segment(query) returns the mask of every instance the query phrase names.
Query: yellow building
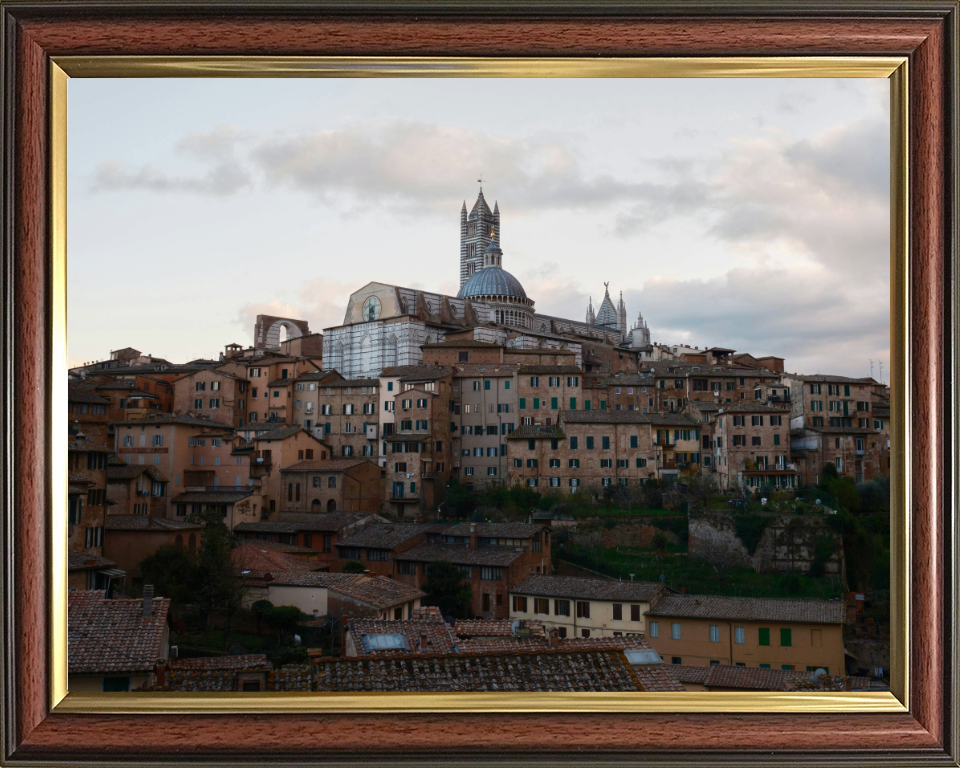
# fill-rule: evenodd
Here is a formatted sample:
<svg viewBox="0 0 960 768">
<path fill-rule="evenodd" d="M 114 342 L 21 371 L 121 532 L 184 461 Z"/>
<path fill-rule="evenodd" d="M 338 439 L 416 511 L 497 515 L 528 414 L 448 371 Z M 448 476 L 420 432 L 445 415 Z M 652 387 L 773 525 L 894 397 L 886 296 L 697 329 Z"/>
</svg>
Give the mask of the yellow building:
<svg viewBox="0 0 960 768">
<path fill-rule="evenodd" d="M 510 589 L 510 618 L 540 621 L 546 626 L 558 628 L 561 638 L 643 635 L 645 630 L 645 614 L 665 589 L 660 583 L 617 581 L 533 574 L 527 577 Z"/>
<path fill-rule="evenodd" d="M 832 675 L 844 674 L 843 628 L 845 620 L 844 602 L 837 600 L 752 598 L 669 594 L 659 600 L 647 613 L 647 642 L 669 663 L 694 666 L 723 665 L 806 671 L 822 668 Z"/>
</svg>

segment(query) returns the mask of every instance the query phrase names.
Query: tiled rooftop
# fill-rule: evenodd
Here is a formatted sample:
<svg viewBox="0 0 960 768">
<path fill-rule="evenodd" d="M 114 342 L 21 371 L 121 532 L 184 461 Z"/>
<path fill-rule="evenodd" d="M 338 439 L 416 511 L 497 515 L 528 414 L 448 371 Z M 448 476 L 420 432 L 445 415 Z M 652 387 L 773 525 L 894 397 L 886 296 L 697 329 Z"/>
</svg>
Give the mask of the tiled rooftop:
<svg viewBox="0 0 960 768">
<path fill-rule="evenodd" d="M 435 526 L 422 524 L 404 523 L 379 523 L 366 527 L 355 533 L 351 533 L 335 543 L 335 547 L 354 547 L 382 549 L 392 549 L 396 546 L 426 532 Z"/>
<path fill-rule="evenodd" d="M 123 465 L 117 466 L 110 463 L 107 468 L 107 481 L 113 481 L 128 480 L 133 479 L 145 473 L 151 480 L 159 482 L 169 482 L 169 479 L 158 469 L 152 465 L 133 465 L 124 463 Z"/>
<path fill-rule="evenodd" d="M 234 428 L 230 425 L 202 417 L 185 415 L 163 414 L 158 413 L 142 418 L 117 422 L 115 426 L 177 425 L 216 428 L 232 432 Z"/>
<path fill-rule="evenodd" d="M 70 674 L 119 674 L 142 673 L 152 670 L 165 651 L 162 644 L 170 603 L 169 599 L 157 598 L 153 600 L 150 618 L 143 619 L 143 601 L 138 599 L 107 600 L 103 590 L 69 591 L 68 596 L 68 665 Z"/>
<path fill-rule="evenodd" d="M 471 527 L 474 527 L 478 537 L 513 538 L 530 538 L 544 530 L 546 526 L 539 524 L 513 523 L 477 523 L 463 522 L 445 529 L 442 535 L 455 536 L 469 536 L 471 532 Z"/>
<path fill-rule="evenodd" d="M 499 620 L 457 620 L 453 632 L 460 638 L 487 637 L 513 637 L 512 621 L 507 619 Z"/>
<path fill-rule="evenodd" d="M 272 671 L 272 665 L 268 660 L 266 654 L 244 654 L 235 655 L 189 658 L 170 660 L 170 670 L 189 671 Z"/>
<path fill-rule="evenodd" d="M 116 563 L 100 556 L 87 554 L 73 550 L 68 550 L 68 571 L 92 569 L 97 568 L 112 568 L 116 567 Z"/>
<path fill-rule="evenodd" d="M 559 425 L 552 425 L 548 426 L 540 425 L 521 425 L 507 435 L 507 439 L 565 439 L 565 433 Z"/>
<path fill-rule="evenodd" d="M 787 404 L 777 405 L 768 404 L 762 401 L 752 400 L 754 401 L 745 401 L 729 404 L 720 404 L 723 413 L 761 413 L 782 414 L 789 413 L 789 407 Z"/>
<path fill-rule="evenodd" d="M 175 531 L 192 529 L 194 530 L 203 528 L 200 524 L 177 520 L 140 514 L 134 515 L 108 514 L 105 519 L 105 529 L 109 531 Z"/>
<path fill-rule="evenodd" d="M 314 571 L 327 565 L 318 561 L 277 551 L 267 546 L 261 546 L 261 542 L 254 542 L 244 541 L 231 551 L 231 559 L 236 569 L 242 571 L 250 571 L 252 576 L 268 572 L 275 577 L 280 577 L 280 572 L 289 571 Z"/>
<path fill-rule="evenodd" d="M 521 375 L 572 375 L 581 374 L 582 370 L 579 366 L 571 365 L 520 365 L 518 373 Z M 555 350 L 548 350 L 552 353 Z"/>
<path fill-rule="evenodd" d="M 638 410 L 627 410 L 597 409 L 595 410 L 565 410 L 561 412 L 560 419 L 563 424 L 608 424 L 615 423 L 644 424 L 651 423 L 650 415 L 645 414 Z"/>
<path fill-rule="evenodd" d="M 253 493 L 252 489 L 248 487 L 243 490 L 228 490 L 230 486 L 224 486 L 224 490 L 216 491 L 205 491 L 189 492 L 183 493 L 173 498 L 171 502 L 178 503 L 202 503 L 225 504 L 234 504 L 252 495 Z"/>
<path fill-rule="evenodd" d="M 360 601 L 381 610 L 404 604 L 426 596 L 422 591 L 386 577 L 361 574 L 291 571 L 284 572 L 272 572 L 273 578 L 270 585 L 291 586 L 309 586 L 326 588 Z M 395 625 L 400 622 L 390 622 Z"/>
<path fill-rule="evenodd" d="M 758 598 L 670 594 L 657 601 L 648 612 L 648 617 L 662 617 L 757 621 L 796 622 L 830 624 L 845 624 L 845 603 L 839 600 Z"/>
<path fill-rule="evenodd" d="M 653 582 L 606 580 L 561 576 L 532 574 L 511 588 L 511 594 L 604 601 L 641 602 L 651 603 L 665 590 L 662 584 Z"/>
<path fill-rule="evenodd" d="M 570 652 L 562 651 L 540 651 L 536 653 L 509 655 L 466 656 L 454 655 L 430 658 L 395 658 L 321 659 L 318 665 L 318 690 L 328 692 L 451 691 L 478 692 L 482 691 L 527 692 L 573 691 L 634 692 L 641 686 L 621 652 L 611 651 Z"/>
<path fill-rule="evenodd" d="M 472 549 L 463 544 L 437 543 L 422 543 L 409 550 L 397 553 L 393 557 L 396 561 L 433 562 L 444 560 L 459 565 L 506 566 L 523 556 L 521 548 L 509 546 L 485 546 Z"/>
<path fill-rule="evenodd" d="M 305 460 L 294 463 L 282 468 L 281 472 L 291 472 L 308 471 L 321 472 L 325 471 L 330 472 L 339 472 L 357 466 L 369 463 L 376 466 L 376 462 L 370 459 L 357 459 L 341 458 L 343 459 L 321 460 Z"/>
</svg>

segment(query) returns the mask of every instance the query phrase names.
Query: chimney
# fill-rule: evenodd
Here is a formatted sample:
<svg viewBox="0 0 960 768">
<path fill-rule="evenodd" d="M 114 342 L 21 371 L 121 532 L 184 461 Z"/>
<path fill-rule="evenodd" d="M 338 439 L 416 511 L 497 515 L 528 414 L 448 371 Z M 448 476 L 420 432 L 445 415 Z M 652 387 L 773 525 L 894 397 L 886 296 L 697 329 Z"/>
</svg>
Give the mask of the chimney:
<svg viewBox="0 0 960 768">
<path fill-rule="evenodd" d="M 153 585 L 144 585 L 143 590 L 142 618 L 147 619 L 152 618 L 154 587 Z"/>
<path fill-rule="evenodd" d="M 428 640 L 428 634 L 426 630 L 420 630 L 420 650 L 423 651 L 427 650 Z"/>
<path fill-rule="evenodd" d="M 476 530 L 476 524 L 471 522 L 470 529 L 469 548 L 474 549 L 478 548 L 478 538 Z"/>
<path fill-rule="evenodd" d="M 178 645 L 174 645 L 170 647 L 169 656 L 170 660 L 178 660 Z"/>
<path fill-rule="evenodd" d="M 550 630 L 549 637 L 549 644 L 552 649 L 560 646 L 560 640 L 559 633 L 558 629 L 555 628 Z"/>
<path fill-rule="evenodd" d="M 853 681 L 850 676 L 846 676 L 843 683 L 844 691 L 849 692 L 853 690 Z"/>
</svg>

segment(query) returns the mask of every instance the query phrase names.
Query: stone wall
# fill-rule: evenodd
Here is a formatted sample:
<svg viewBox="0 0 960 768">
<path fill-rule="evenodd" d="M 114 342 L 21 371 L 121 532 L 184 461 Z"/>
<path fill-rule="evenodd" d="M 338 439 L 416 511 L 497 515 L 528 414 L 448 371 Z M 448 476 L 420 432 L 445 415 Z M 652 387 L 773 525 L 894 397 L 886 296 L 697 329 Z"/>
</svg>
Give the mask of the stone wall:
<svg viewBox="0 0 960 768">
<path fill-rule="evenodd" d="M 706 558 L 719 549 L 727 548 L 737 565 L 754 568 L 760 572 L 809 572 L 814 562 L 817 543 L 821 534 L 834 538 L 835 545 L 833 557 L 825 564 L 825 574 L 839 574 L 842 545 L 837 535 L 827 524 L 823 516 L 771 515 L 752 556 L 737 535 L 733 514 L 725 512 L 691 514 L 689 522 L 689 552 L 692 557 Z"/>
</svg>

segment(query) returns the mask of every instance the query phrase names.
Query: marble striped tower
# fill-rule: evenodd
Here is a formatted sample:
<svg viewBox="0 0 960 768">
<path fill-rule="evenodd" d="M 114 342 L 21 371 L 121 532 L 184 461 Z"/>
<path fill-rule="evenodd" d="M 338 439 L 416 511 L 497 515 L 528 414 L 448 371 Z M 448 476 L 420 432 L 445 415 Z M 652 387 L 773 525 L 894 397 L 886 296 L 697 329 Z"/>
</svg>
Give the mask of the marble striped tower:
<svg viewBox="0 0 960 768">
<path fill-rule="evenodd" d="M 476 202 L 468 216 L 464 200 L 460 216 L 460 235 L 461 243 L 460 266 L 460 286 L 462 287 L 469 276 L 483 267 L 483 255 L 490 243 L 494 241 L 500 246 L 500 215 L 497 202 L 492 212 L 487 204 L 481 188 Z"/>
</svg>

